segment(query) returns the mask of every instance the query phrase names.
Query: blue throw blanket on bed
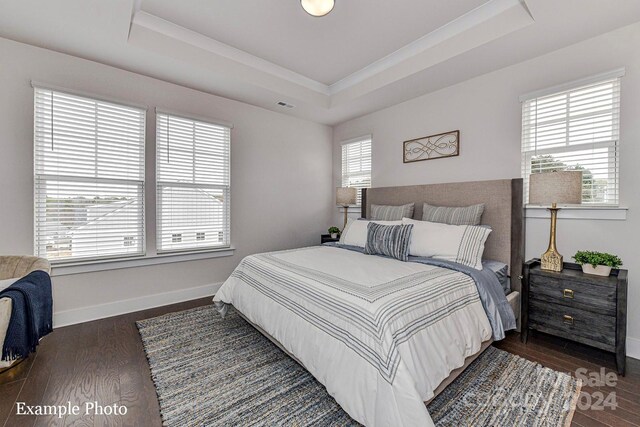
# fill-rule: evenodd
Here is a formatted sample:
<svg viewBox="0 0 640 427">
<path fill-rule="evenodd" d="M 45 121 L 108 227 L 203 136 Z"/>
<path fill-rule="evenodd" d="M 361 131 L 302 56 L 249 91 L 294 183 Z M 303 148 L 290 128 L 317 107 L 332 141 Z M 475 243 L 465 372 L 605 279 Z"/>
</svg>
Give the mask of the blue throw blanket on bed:
<svg viewBox="0 0 640 427">
<path fill-rule="evenodd" d="M 12 310 L 8 328 L 2 351 L 2 360 L 11 360 L 28 356 L 37 346 L 40 338 L 52 332 L 52 293 L 50 276 L 46 272 L 38 270 L 30 273 L 7 288 L 0 292 L 0 298 L 6 297 L 12 300 Z"/>
</svg>

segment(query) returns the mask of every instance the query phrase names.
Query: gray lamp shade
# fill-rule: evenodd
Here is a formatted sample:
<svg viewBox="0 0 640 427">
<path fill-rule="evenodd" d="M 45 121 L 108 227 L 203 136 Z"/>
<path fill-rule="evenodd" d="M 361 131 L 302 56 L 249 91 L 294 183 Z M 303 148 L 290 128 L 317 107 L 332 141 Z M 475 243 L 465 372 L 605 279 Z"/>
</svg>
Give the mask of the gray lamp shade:
<svg viewBox="0 0 640 427">
<path fill-rule="evenodd" d="M 582 201 L 582 171 L 561 171 L 557 172 L 534 173 L 530 175 L 529 184 L 529 203 L 537 205 L 549 205 L 554 203 L 563 204 L 580 204 Z"/>
<path fill-rule="evenodd" d="M 357 189 L 352 187 L 341 187 L 336 189 L 336 204 L 343 206 L 356 204 L 357 196 Z"/>
</svg>

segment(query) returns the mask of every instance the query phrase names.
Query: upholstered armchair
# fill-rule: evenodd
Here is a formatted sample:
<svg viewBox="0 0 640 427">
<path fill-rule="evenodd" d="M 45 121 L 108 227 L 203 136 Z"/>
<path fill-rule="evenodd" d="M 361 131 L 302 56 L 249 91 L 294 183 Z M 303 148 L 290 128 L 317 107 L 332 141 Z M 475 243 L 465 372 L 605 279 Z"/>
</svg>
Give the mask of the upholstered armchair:
<svg viewBox="0 0 640 427">
<path fill-rule="evenodd" d="M 0 290 L 9 285 L 12 279 L 18 279 L 25 276 L 31 272 L 37 270 L 42 270 L 50 274 L 51 269 L 49 261 L 43 258 L 31 256 L 0 256 Z M 8 298 L 0 298 L 0 353 L 4 342 L 11 315 L 12 301 Z M 18 361 L 6 361 L 0 360 L 0 370 L 7 368 Z M 4 280 L 5 284 L 1 284 Z"/>
<path fill-rule="evenodd" d="M 25 276 L 31 272 L 37 270 L 42 270 L 50 274 L 51 269 L 49 261 L 43 258 L 32 256 L 0 256 L 0 280 L 15 278 L 20 278 Z"/>
</svg>

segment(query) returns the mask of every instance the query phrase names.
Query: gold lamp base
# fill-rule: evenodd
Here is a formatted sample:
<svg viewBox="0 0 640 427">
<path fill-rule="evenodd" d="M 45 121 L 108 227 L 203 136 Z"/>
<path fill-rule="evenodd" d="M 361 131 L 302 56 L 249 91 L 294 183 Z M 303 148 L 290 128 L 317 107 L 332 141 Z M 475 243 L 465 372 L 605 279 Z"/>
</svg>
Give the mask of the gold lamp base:
<svg viewBox="0 0 640 427">
<path fill-rule="evenodd" d="M 563 269 L 563 256 L 557 252 L 557 250 L 549 250 L 541 256 L 541 269 L 550 271 L 561 272 Z"/>
<path fill-rule="evenodd" d="M 541 264 L 540 268 L 544 270 L 559 272 L 563 271 L 563 256 L 557 251 L 556 244 L 556 234 L 557 212 L 561 209 L 557 207 L 557 203 L 553 203 L 551 208 L 547 208 L 551 211 L 551 222 L 549 246 L 546 252 L 541 257 Z"/>
<path fill-rule="evenodd" d="M 348 205 L 343 205 L 344 213 L 344 220 L 343 231 L 345 230 L 348 220 Z"/>
</svg>

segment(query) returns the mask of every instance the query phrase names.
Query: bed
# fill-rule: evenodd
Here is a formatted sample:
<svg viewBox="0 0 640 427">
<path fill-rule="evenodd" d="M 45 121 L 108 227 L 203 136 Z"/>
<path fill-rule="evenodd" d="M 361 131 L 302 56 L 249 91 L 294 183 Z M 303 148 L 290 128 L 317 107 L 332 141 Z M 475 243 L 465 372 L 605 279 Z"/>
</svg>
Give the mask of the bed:
<svg viewBox="0 0 640 427">
<path fill-rule="evenodd" d="M 440 392 L 496 339 L 504 338 L 504 315 L 490 308 L 492 304 L 479 273 L 424 259 L 413 258 L 408 262 L 364 254 L 357 249 L 337 246 L 318 246 L 249 256 L 242 261 L 214 297 L 215 305 L 223 316 L 231 305 L 248 321 L 313 374 L 351 417 L 368 426 L 398 425 L 409 426 L 433 425 L 425 404 Z M 443 206 L 463 206 L 479 203 L 486 204 L 482 223 L 492 228 L 484 250 L 485 257 L 509 264 L 511 278 L 518 278 L 522 264 L 523 246 L 522 179 L 380 188 L 369 189 L 363 193 L 363 217 L 369 217 L 371 204 L 398 205 L 415 202 L 414 219 L 420 219 L 422 203 Z M 499 302 L 512 305 L 519 317 L 519 280 L 511 280 L 512 292 Z"/>
</svg>

